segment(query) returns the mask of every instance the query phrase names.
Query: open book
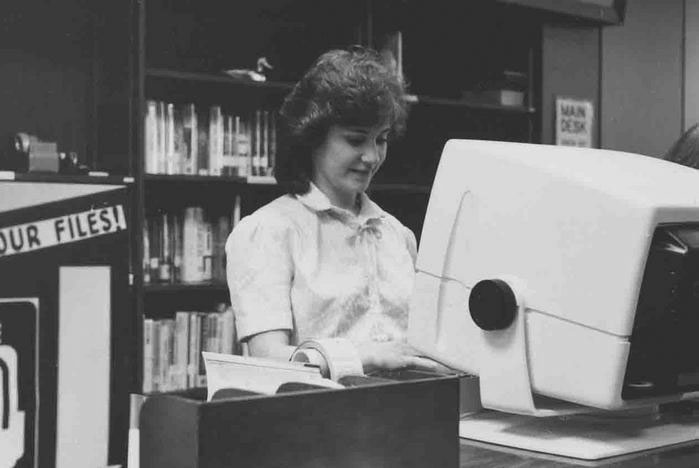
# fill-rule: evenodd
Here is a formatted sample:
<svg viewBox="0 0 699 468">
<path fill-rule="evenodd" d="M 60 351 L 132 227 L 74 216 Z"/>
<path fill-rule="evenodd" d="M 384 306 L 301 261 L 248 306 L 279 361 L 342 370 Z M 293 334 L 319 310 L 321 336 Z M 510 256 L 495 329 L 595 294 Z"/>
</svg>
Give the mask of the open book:
<svg viewBox="0 0 699 468">
<path fill-rule="evenodd" d="M 336 382 L 322 377 L 320 370 L 317 366 L 302 363 L 277 360 L 207 352 L 202 352 L 206 370 L 208 391 L 206 396 L 209 402 L 218 390 L 230 388 L 264 394 L 275 394 L 281 385 L 289 383 L 299 383 L 338 389 L 346 387 Z"/>
</svg>

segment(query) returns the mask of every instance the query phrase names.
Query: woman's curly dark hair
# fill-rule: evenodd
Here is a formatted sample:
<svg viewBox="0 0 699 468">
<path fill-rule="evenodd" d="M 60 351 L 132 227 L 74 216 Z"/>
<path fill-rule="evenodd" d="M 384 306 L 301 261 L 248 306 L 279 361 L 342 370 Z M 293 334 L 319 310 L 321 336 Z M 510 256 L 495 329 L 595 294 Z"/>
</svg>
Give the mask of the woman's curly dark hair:
<svg viewBox="0 0 699 468">
<path fill-rule="evenodd" d="M 280 144 L 275 173 L 278 183 L 290 183 L 289 193 L 303 194 L 309 190 L 312 173 L 312 152 L 323 142 L 330 127 L 336 125 L 371 127 L 376 125 L 389 124 L 391 137 L 399 135 L 404 131 L 407 116 L 407 105 L 404 98 L 406 90 L 405 82 L 382 58 L 375 50 L 353 46 L 350 50 L 332 50 L 321 55 L 304 75 L 285 99 L 280 111 Z"/>
</svg>

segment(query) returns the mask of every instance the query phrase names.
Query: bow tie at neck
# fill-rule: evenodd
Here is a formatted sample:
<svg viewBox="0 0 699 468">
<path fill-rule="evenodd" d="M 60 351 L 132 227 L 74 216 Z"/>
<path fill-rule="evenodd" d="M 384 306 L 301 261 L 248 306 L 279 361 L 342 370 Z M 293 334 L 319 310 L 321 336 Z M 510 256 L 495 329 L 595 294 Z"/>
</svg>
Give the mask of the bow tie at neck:
<svg viewBox="0 0 699 468">
<path fill-rule="evenodd" d="M 353 243 L 359 242 L 372 239 L 376 239 L 377 240 L 381 238 L 381 232 L 379 228 L 380 219 L 376 218 L 372 218 L 361 224 L 355 224 L 353 227 L 354 232 L 349 236 L 348 240 Z"/>
</svg>

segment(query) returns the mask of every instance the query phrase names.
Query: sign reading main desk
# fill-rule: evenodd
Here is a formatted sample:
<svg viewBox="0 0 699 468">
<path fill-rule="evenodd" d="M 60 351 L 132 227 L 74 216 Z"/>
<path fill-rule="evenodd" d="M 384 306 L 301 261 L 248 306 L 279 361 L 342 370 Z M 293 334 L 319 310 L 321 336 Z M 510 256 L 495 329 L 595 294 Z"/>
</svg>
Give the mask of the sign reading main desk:
<svg viewBox="0 0 699 468">
<path fill-rule="evenodd" d="M 135 335 L 128 312 L 128 266 L 129 262 L 127 193 L 125 187 L 112 185 L 85 185 L 50 183 L 0 182 L 0 466 L 22 468 L 50 467 L 93 468 L 110 464 L 110 449 L 114 459 L 124 452 L 128 412 L 128 376 L 132 365 L 127 339 Z"/>
</svg>

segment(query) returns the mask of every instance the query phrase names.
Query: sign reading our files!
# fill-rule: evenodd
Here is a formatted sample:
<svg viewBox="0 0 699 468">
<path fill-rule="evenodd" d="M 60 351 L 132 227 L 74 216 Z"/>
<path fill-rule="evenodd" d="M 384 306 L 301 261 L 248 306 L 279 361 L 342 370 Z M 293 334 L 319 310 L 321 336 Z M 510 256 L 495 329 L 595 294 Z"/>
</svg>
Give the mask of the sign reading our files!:
<svg viewBox="0 0 699 468">
<path fill-rule="evenodd" d="M 5 256 L 24 253 L 55 246 L 79 241 L 121 231 L 127 228 L 123 205 L 119 204 L 42 220 L 12 226 L 0 227 L 0 257 Z"/>
</svg>

